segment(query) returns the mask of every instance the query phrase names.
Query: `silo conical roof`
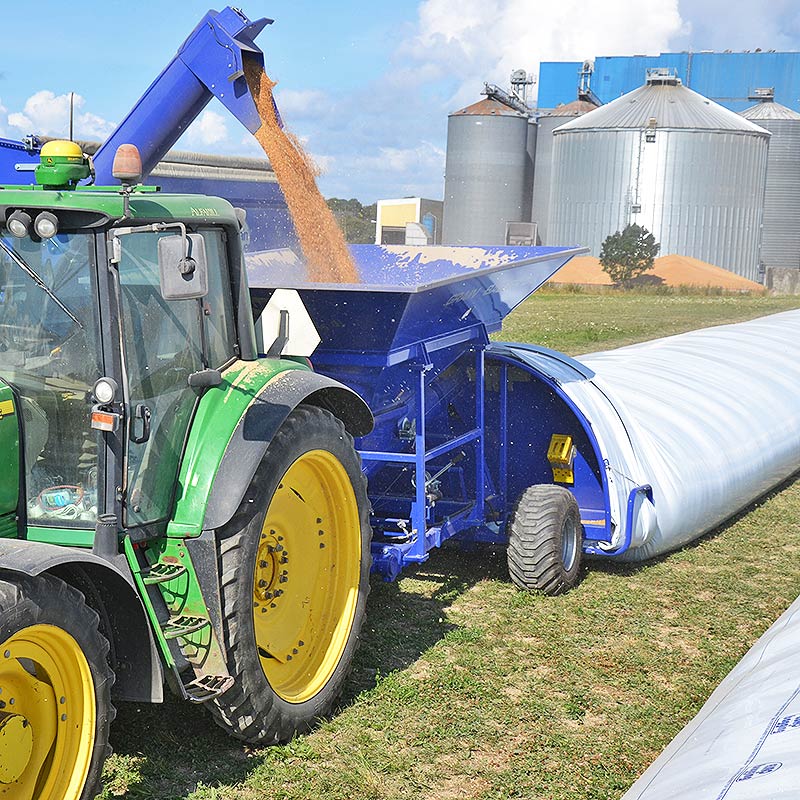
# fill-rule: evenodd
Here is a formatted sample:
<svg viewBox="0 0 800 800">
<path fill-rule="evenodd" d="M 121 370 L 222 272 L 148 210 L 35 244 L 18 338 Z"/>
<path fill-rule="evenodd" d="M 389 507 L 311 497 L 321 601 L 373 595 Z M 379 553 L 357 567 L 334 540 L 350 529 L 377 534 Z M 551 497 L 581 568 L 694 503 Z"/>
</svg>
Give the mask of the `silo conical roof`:
<svg viewBox="0 0 800 800">
<path fill-rule="evenodd" d="M 450 116 L 461 116 L 465 115 L 478 116 L 500 116 L 525 117 L 525 115 L 506 105 L 493 98 L 485 98 L 469 106 L 450 114 Z"/>
<path fill-rule="evenodd" d="M 649 83 L 555 129 L 554 133 L 579 130 L 604 129 L 643 129 L 651 125 L 654 118 L 657 129 L 669 129 L 706 130 L 770 135 L 766 131 L 748 120 L 675 81 L 662 83 Z"/>
<path fill-rule="evenodd" d="M 568 103 L 559 105 L 552 109 L 541 114 L 542 117 L 576 117 L 585 114 L 598 108 L 596 104 L 589 101 L 577 99 Z"/>
<path fill-rule="evenodd" d="M 741 112 L 740 116 L 750 120 L 800 120 L 800 113 L 778 103 L 772 101 L 768 102 L 761 102 Z"/>
</svg>

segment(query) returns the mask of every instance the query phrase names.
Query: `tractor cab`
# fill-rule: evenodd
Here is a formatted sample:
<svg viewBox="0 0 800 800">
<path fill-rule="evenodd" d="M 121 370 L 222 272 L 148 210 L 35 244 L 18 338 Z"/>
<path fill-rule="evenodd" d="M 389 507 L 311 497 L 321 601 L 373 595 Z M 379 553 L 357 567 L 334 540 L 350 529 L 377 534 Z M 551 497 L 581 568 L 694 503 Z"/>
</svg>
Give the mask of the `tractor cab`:
<svg viewBox="0 0 800 800">
<path fill-rule="evenodd" d="M 5 187 L 0 194 L 0 377 L 12 389 L 20 441 L 21 483 L 20 522 L 28 526 L 28 537 L 65 544 L 90 543 L 99 515 L 114 514 L 124 528 L 164 528 L 172 507 L 178 469 L 190 421 L 203 387 L 219 383 L 221 371 L 243 353 L 254 357 L 249 301 L 235 302 L 233 287 L 243 282 L 237 219 L 231 207 L 219 199 L 161 195 L 150 187 L 137 187 L 141 168 L 135 148 L 122 148 L 114 173 L 122 185 L 106 189 L 80 185 L 90 176 L 91 165 L 74 142 L 49 142 L 43 147 L 34 187 Z"/>
</svg>

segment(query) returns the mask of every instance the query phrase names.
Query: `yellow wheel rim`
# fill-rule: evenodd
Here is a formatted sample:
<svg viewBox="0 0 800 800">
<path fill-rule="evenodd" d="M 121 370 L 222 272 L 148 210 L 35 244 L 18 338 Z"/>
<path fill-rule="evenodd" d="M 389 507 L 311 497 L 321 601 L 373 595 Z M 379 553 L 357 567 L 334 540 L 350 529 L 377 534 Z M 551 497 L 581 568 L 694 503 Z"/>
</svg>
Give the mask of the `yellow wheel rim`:
<svg viewBox="0 0 800 800">
<path fill-rule="evenodd" d="M 343 655 L 355 619 L 361 571 L 361 534 L 358 504 L 347 472 L 335 456 L 323 449 L 304 453 L 286 471 L 270 503 L 262 530 L 255 564 L 253 586 L 253 614 L 256 643 L 263 671 L 272 689 L 287 702 L 302 703 L 315 696 L 328 683 Z"/>
<path fill-rule="evenodd" d="M 41 624 L 21 629 L 0 645 L 0 795 L 22 800 L 78 800 L 86 783 L 94 747 L 96 714 L 94 686 L 89 665 L 80 647 L 73 637 L 58 627 Z"/>
</svg>

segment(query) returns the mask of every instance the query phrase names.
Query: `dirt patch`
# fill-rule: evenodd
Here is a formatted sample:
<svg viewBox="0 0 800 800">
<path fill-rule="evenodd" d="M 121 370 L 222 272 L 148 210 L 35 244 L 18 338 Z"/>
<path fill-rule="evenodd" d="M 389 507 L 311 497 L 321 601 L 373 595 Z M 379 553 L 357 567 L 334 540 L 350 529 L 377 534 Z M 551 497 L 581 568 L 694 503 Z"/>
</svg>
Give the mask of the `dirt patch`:
<svg viewBox="0 0 800 800">
<path fill-rule="evenodd" d="M 671 254 L 656 258 L 653 270 L 647 272 L 639 279 L 644 284 L 674 287 L 685 286 L 700 288 L 711 288 L 745 292 L 764 292 L 763 286 L 718 266 L 689 257 Z M 601 267 L 598 258 L 591 256 L 575 257 L 553 276 L 550 282 L 561 284 L 578 284 L 612 286 L 613 282 Z"/>
<path fill-rule="evenodd" d="M 244 64 L 245 76 L 263 124 L 254 135 L 266 153 L 286 200 L 308 268 L 308 280 L 316 282 L 343 283 L 357 283 L 357 272 L 342 233 L 316 184 L 317 170 L 295 137 L 283 130 L 278 120 L 273 99 L 273 88 L 276 84 L 269 77 L 258 62 L 245 57 Z"/>
</svg>

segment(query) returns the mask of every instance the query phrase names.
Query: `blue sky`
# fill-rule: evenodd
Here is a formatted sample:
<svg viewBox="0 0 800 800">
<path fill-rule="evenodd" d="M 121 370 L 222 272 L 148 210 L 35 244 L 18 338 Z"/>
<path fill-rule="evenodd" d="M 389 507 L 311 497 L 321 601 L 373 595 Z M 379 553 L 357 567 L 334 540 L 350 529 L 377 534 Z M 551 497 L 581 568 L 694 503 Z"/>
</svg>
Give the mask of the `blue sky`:
<svg viewBox="0 0 800 800">
<path fill-rule="evenodd" d="M 447 113 L 478 99 L 484 79 L 505 84 L 512 67 L 537 71 L 539 62 L 675 49 L 800 49 L 800 9 L 794 0 L 768 0 L 755 10 L 751 0 L 643 0 L 633 9 L 629 0 L 559 0 L 558 4 L 527 0 L 397 0 L 393 3 L 240 1 L 250 18 L 265 16 L 276 19 L 259 37 L 270 75 L 279 82 L 276 94 L 286 124 L 299 137 L 323 171 L 319 184 L 326 195 L 357 197 L 367 203 L 377 198 L 420 194 L 439 198 L 442 192 Z M 29 132 L 57 135 L 66 131 L 68 92 L 78 95 L 76 134 L 88 138 L 102 138 L 139 97 L 209 7 L 208 0 L 106 2 L 75 4 L 41 0 L 32 11 L 22 4 L 4 4 L 4 46 L 0 58 L 0 135 L 15 139 Z M 258 154 L 257 146 L 222 107 L 213 102 L 178 146 L 208 152 Z"/>
</svg>

